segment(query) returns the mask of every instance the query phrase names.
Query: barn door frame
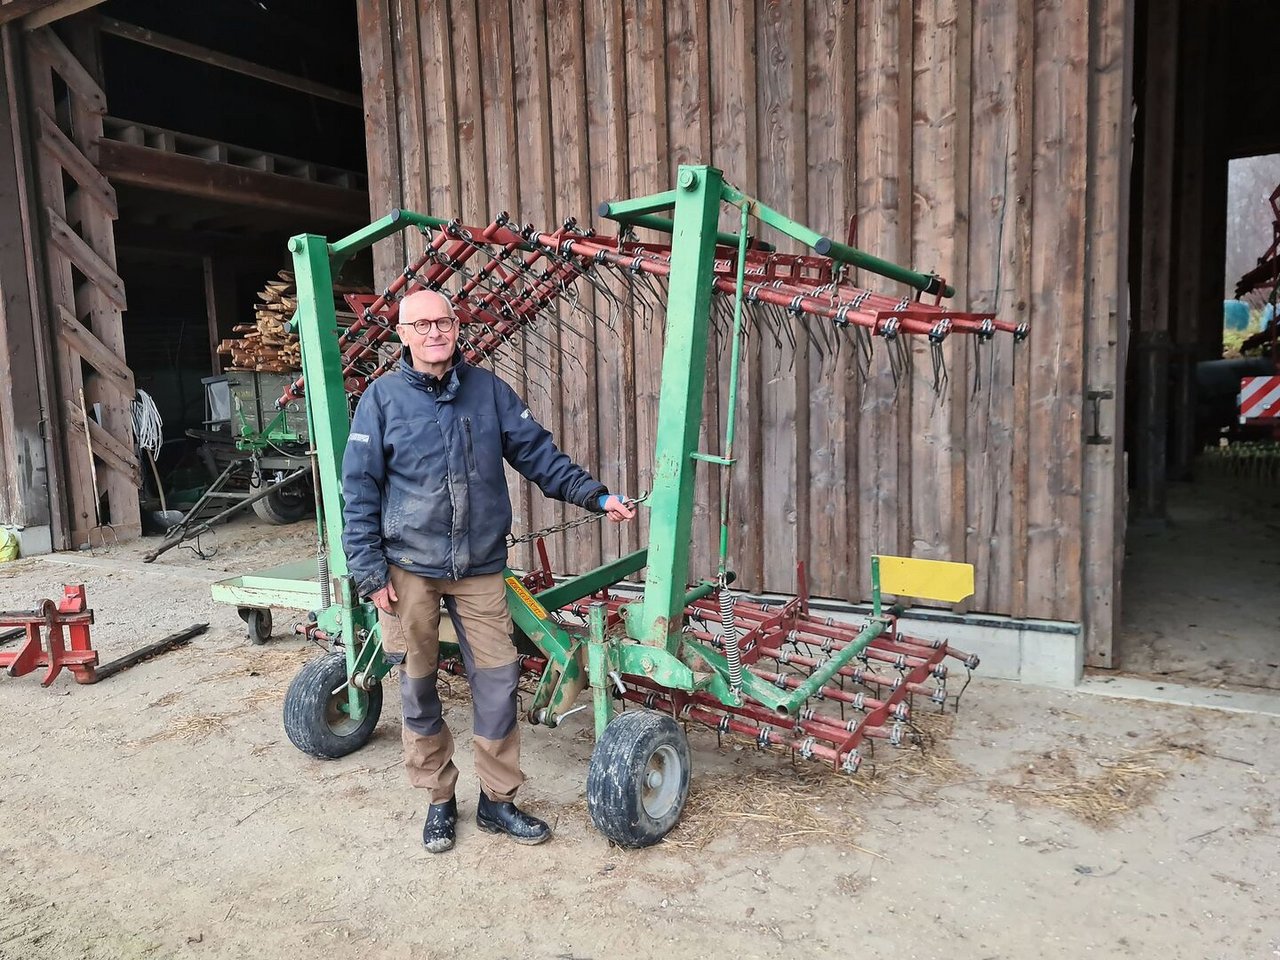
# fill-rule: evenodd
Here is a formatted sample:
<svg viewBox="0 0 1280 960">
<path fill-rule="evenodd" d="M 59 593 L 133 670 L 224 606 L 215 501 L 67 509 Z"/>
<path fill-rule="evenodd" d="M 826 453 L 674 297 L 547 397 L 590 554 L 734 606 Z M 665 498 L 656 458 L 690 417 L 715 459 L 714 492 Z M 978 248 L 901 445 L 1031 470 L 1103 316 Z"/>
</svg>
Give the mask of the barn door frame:
<svg viewBox="0 0 1280 960">
<path fill-rule="evenodd" d="M 50 25 L 25 33 L 29 120 L 34 142 L 37 192 L 33 206 L 40 229 L 45 285 L 45 322 L 49 332 L 57 398 L 53 415 L 64 424 L 59 451 L 66 498 L 64 539 L 72 548 L 106 539 L 128 540 L 140 535 L 139 465 L 133 439 L 131 404 L 135 395 L 134 377 L 125 359 L 122 313 L 127 309 L 124 286 L 116 270 L 114 223 L 118 214 L 115 191 L 95 165 L 107 107 L 100 77 L 96 30 L 90 23 L 66 23 L 67 44 Z"/>
<path fill-rule="evenodd" d="M 1127 518 L 1127 482 L 1124 443 L 1125 374 L 1130 326 L 1128 263 L 1130 182 L 1132 165 L 1132 113 L 1134 0 L 1095 0 L 1089 5 L 1091 60 L 1095 67 L 1090 73 L 1089 210 L 1090 214 L 1089 287 L 1086 303 L 1086 380 L 1082 429 L 1084 444 L 1083 511 L 1083 665 L 1106 668 L 1115 667 L 1114 644 L 1120 626 L 1121 590 Z"/>
</svg>

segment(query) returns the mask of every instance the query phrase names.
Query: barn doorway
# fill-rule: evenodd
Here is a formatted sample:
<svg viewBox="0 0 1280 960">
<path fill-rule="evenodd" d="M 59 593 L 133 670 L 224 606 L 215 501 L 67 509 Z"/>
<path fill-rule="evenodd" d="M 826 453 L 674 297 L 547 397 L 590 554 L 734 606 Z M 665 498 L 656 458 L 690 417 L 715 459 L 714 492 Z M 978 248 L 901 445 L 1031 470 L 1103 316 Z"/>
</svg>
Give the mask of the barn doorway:
<svg viewBox="0 0 1280 960">
<path fill-rule="evenodd" d="M 1126 672 L 1180 684 L 1280 692 L 1280 416 L 1257 416 L 1256 406 L 1279 384 L 1278 374 L 1272 302 L 1280 272 L 1280 127 L 1268 117 L 1267 62 L 1270 40 L 1280 33 L 1280 7 L 1260 0 L 1183 0 L 1172 5 L 1138 1 L 1135 11 L 1134 95 L 1137 106 L 1130 262 L 1134 315 L 1126 383 L 1126 441 L 1130 502 L 1116 665 Z"/>
</svg>

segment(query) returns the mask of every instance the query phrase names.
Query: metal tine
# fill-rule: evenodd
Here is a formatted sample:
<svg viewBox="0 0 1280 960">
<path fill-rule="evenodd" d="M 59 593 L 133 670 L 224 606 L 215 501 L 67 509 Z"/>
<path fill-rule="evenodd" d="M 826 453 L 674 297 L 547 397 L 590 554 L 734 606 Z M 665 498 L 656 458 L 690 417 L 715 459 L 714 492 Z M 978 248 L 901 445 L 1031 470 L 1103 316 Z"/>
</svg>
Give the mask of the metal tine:
<svg viewBox="0 0 1280 960">
<path fill-rule="evenodd" d="M 942 342 L 930 342 L 930 348 L 933 373 L 933 382 L 932 387 L 935 398 L 935 409 L 941 404 L 944 392 L 949 380 L 947 364 Z"/>
</svg>

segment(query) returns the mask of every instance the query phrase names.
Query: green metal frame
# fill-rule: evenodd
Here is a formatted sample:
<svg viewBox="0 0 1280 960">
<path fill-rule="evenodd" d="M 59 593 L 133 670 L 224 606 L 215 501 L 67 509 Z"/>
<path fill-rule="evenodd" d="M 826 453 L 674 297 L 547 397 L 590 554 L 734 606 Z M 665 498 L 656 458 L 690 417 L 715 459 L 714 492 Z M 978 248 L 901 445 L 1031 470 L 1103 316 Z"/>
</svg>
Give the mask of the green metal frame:
<svg viewBox="0 0 1280 960">
<path fill-rule="evenodd" d="M 722 504 L 718 577 L 690 587 L 689 554 L 697 463 L 731 470 L 739 360 L 738 337 L 734 337 L 723 453 L 697 451 L 707 364 L 711 298 L 717 245 L 737 246 L 739 257 L 733 329 L 741 328 L 743 276 L 746 248 L 773 249 L 748 237 L 750 217 L 834 260 L 905 282 L 921 292 L 952 294 L 936 277 L 895 265 L 826 238 L 726 184 L 720 171 L 710 166 L 680 166 L 675 190 L 601 206 L 600 213 L 621 223 L 668 231 L 671 235 L 671 263 L 653 484 L 646 505 L 650 512 L 650 546 L 532 596 L 511 570 L 506 570 L 508 605 L 515 623 L 547 658 L 548 666 L 534 694 L 532 714 L 555 727 L 587 686 L 592 687 L 597 734 L 611 720 L 610 673 L 643 675 L 671 690 L 704 690 L 731 706 L 747 697 L 782 713 L 795 713 L 809 696 L 891 625 L 879 604 L 878 572 L 873 566 L 874 611 L 862 633 L 795 691 L 782 690 L 745 672 L 738 687 L 731 686 L 725 657 L 711 646 L 684 635 L 684 607 L 730 582 L 727 489 Z M 340 463 L 350 429 L 332 294 L 332 274 L 355 253 L 405 228 L 443 228 L 445 219 L 399 210 L 332 244 L 317 235 L 301 235 L 290 239 L 299 296 L 295 325 L 301 339 L 307 409 L 318 477 L 317 522 L 329 565 L 331 606 L 316 613 L 320 628 L 343 641 L 349 677 L 346 708 L 353 717 L 363 717 L 367 687 L 387 674 L 374 608 L 356 596 L 341 546 Z M 242 576 L 215 586 L 214 598 L 244 605 L 318 606 L 321 585 L 294 568 Z M 603 605 L 593 605 L 585 635 L 565 630 L 548 612 L 591 595 L 643 569 L 647 570 L 642 599 L 622 607 L 624 631 L 606 632 Z M 740 210 L 740 233 L 724 234 L 717 227 L 724 203 Z"/>
</svg>

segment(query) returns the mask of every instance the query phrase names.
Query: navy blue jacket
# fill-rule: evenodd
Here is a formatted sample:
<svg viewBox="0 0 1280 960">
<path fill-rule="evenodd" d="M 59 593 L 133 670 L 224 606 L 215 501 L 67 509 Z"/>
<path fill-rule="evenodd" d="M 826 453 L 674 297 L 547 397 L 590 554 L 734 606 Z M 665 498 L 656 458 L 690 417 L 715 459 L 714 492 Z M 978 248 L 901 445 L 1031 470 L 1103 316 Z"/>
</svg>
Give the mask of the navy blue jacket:
<svg viewBox="0 0 1280 960">
<path fill-rule="evenodd" d="M 597 512 L 605 487 L 562 452 L 509 385 L 488 370 L 467 365 L 457 353 L 452 369 L 442 379 L 414 370 L 405 350 L 398 369 L 371 382 L 357 404 L 343 461 L 344 547 L 350 572 L 362 596 L 368 596 L 388 583 L 388 563 L 427 577 L 453 579 L 501 571 L 506 565 L 512 510 L 503 465 L 504 459 L 548 496 Z"/>
</svg>

